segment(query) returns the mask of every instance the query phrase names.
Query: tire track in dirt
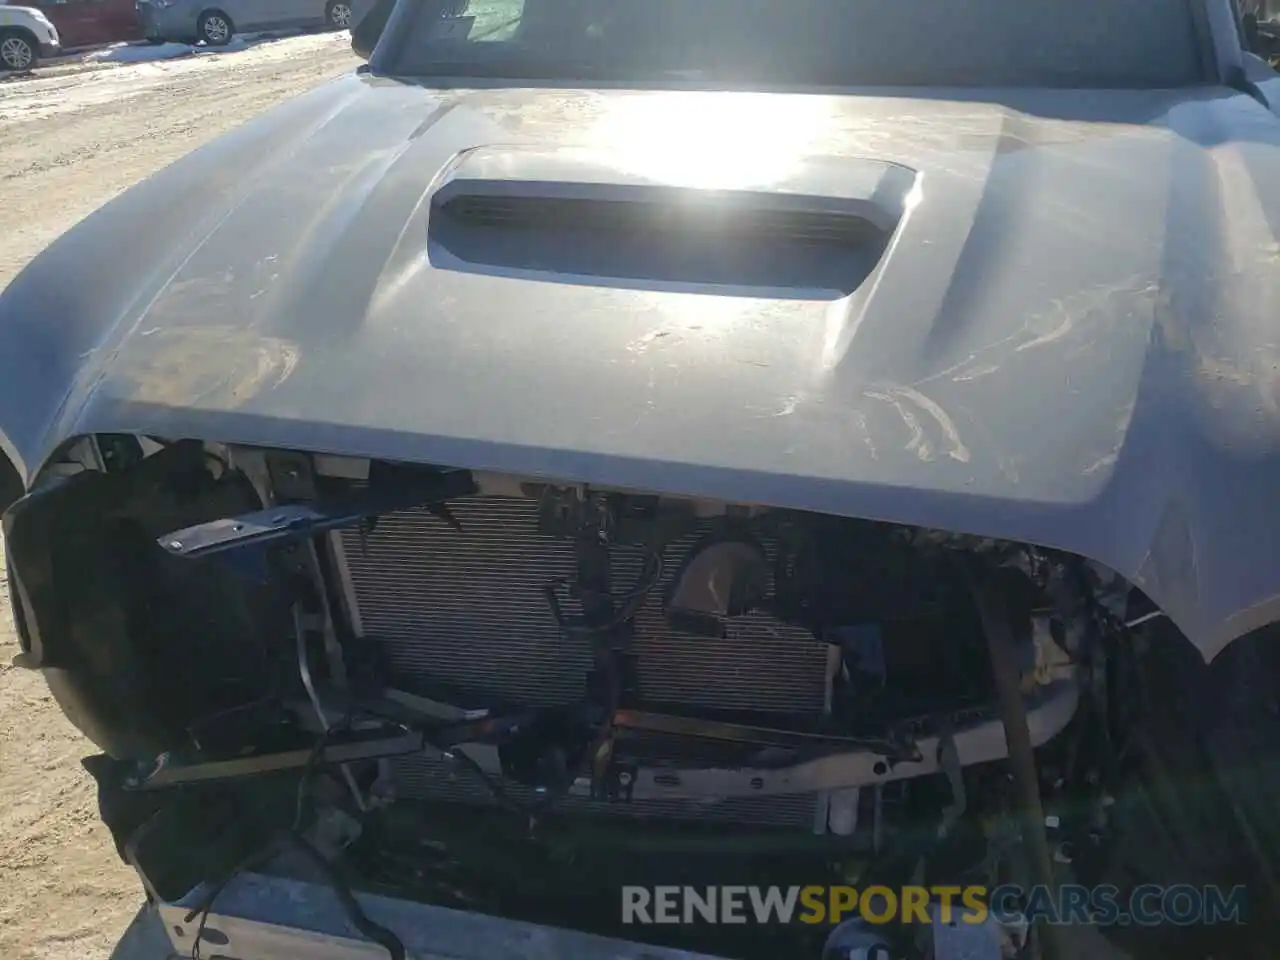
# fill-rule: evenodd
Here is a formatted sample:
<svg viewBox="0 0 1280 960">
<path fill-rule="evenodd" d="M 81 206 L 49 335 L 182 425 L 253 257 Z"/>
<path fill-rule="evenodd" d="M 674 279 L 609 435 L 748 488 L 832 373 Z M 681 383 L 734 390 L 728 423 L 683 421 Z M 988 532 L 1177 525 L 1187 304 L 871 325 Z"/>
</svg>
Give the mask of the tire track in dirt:
<svg viewBox="0 0 1280 960">
<path fill-rule="evenodd" d="M 13 83 L 0 90 L 0 172 L 14 177 L 0 182 L 0 197 L 8 230 L 0 245 L 0 284 L 6 283 L 26 262 L 62 232 L 136 181 L 275 104 L 355 67 L 359 61 L 351 54 L 344 35 L 326 34 L 272 41 L 241 52 L 201 58 L 192 70 L 193 60 L 131 65 L 58 78 L 58 88 L 32 96 Z M 58 114 L 10 117 L 7 104 L 25 100 L 39 105 L 47 100 L 58 104 Z M 119 94 L 105 103 L 90 99 L 81 109 L 66 109 L 82 92 L 107 82 Z M 131 78 L 144 81 L 137 91 L 130 89 Z M 142 70 L 162 71 L 160 81 Z M 296 48 L 295 58 L 283 55 Z"/>
</svg>

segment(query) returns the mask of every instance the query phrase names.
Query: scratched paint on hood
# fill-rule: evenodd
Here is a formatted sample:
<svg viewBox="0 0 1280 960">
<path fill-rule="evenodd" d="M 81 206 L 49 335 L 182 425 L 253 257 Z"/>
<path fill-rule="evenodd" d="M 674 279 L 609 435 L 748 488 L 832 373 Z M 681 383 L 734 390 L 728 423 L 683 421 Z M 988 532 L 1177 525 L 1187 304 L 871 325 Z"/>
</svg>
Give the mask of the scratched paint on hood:
<svg viewBox="0 0 1280 960">
<path fill-rule="evenodd" d="M 64 440 L 81 433 L 121 429 L 442 463 L 841 513 L 1036 542 L 1084 554 L 1140 582 L 1208 655 L 1242 631 L 1280 617 L 1280 510 L 1280 394 L 1277 338 L 1280 124 L 1256 102 L 1228 91 L 959 94 L 917 90 L 913 96 L 532 90 L 451 90 L 351 75 L 254 120 L 117 199 L 50 248 L 0 296 L 0 445 L 29 477 Z M 481 148 L 584 152 L 610 158 L 619 176 L 657 185 L 804 191 L 806 170 L 872 160 L 914 171 L 917 191 L 874 271 L 852 292 L 804 296 L 515 275 L 453 266 L 429 243 L 432 192 L 462 156 Z"/>
</svg>

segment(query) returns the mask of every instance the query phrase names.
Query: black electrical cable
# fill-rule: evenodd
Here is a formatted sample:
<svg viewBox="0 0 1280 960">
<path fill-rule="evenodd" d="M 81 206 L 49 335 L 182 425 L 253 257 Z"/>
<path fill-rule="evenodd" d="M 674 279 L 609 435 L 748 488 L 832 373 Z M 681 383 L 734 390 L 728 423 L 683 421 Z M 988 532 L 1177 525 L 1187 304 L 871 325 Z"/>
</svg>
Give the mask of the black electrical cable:
<svg viewBox="0 0 1280 960">
<path fill-rule="evenodd" d="M 403 943 L 395 933 L 370 919 L 356 899 L 351 889 L 336 866 L 299 834 L 290 832 L 285 839 L 317 867 L 333 889 L 353 926 L 368 939 L 382 946 L 393 960 L 406 960 L 406 950 Z"/>
<path fill-rule="evenodd" d="M 500 781 L 491 776 L 474 758 L 454 744 L 430 741 L 430 731 L 415 725 L 404 729 L 413 729 L 422 733 L 427 742 L 449 760 L 460 763 L 463 768 L 477 779 L 490 793 L 499 806 L 521 816 L 533 817 L 537 813 L 533 807 L 522 804 L 505 790 Z M 294 826 L 295 832 L 299 829 L 302 817 L 303 791 L 309 775 L 308 770 L 317 754 L 315 750 L 304 770 L 304 778 L 299 785 L 298 805 Z M 400 715 L 381 712 L 373 707 L 361 706 L 361 713 L 382 720 L 392 721 L 403 726 Z M 317 743 L 317 750 L 322 749 L 328 734 Z"/>
<path fill-rule="evenodd" d="M 532 821 L 536 819 L 540 811 L 533 806 L 525 805 L 509 794 L 500 781 L 492 776 L 472 757 L 462 749 L 455 747 L 449 747 L 443 751 L 454 761 L 458 762 L 484 785 L 501 808 Z"/>
<path fill-rule="evenodd" d="M 550 582 L 543 589 L 554 618 L 566 635 L 574 637 L 598 637 L 616 629 L 629 622 L 638 614 L 652 592 L 661 580 L 666 568 L 661 547 L 650 547 L 635 586 L 623 593 L 596 593 L 597 598 L 619 605 L 612 614 L 598 622 L 575 623 L 565 616 L 557 596 L 557 588 L 567 585 L 568 581 L 562 578 Z M 589 768 L 609 740 L 612 732 L 612 719 L 618 704 L 617 677 L 612 682 L 614 688 L 599 726 L 592 736 L 582 757 L 566 779 L 566 784 L 571 785 Z M 546 813 L 559 798 L 558 793 L 549 793 L 528 813 L 532 821 Z M 472 761 L 471 766 L 484 779 L 501 804 L 506 800 L 495 783 Z"/>
<path fill-rule="evenodd" d="M 302 829 L 305 815 L 305 805 L 314 773 L 325 748 L 327 744 L 339 727 L 331 727 L 323 732 L 318 738 L 301 772 L 295 798 L 295 814 L 292 823 L 291 830 L 296 832 Z"/>
<path fill-rule="evenodd" d="M 568 581 L 562 578 L 552 581 L 544 588 L 552 613 L 557 622 L 566 633 L 576 636 L 598 634 L 614 629 L 633 618 L 661 579 L 665 569 L 665 562 L 660 552 L 654 550 L 649 553 L 646 564 L 639 577 L 636 585 L 629 591 L 619 594 L 604 594 L 600 597 L 620 604 L 617 612 L 601 622 L 588 624 L 573 623 L 564 615 L 556 594 L 557 587 L 567 586 Z"/>
<path fill-rule="evenodd" d="M 190 956 L 192 960 L 201 960 L 200 946 L 214 902 L 236 876 L 271 857 L 280 849 L 282 842 L 290 844 L 318 867 L 334 891 L 353 926 L 363 935 L 386 949 L 392 960 L 406 960 L 406 951 L 402 942 L 395 933 L 371 920 L 360 906 L 350 888 L 335 866 L 298 833 L 290 830 L 281 840 L 275 841 L 238 865 L 217 884 L 200 906 L 190 912 L 185 918 L 188 923 L 200 916 Z"/>
<path fill-rule="evenodd" d="M 188 924 L 199 918 L 190 954 L 191 960 L 201 960 L 201 943 L 214 903 L 237 876 L 267 861 L 279 851 L 280 844 L 278 840 L 273 840 L 260 850 L 256 851 L 237 864 L 218 880 L 202 901 L 188 912 L 184 919 Z M 341 723 L 325 731 L 317 738 L 300 776 L 295 803 L 295 814 L 290 833 L 295 833 L 301 829 L 305 813 L 305 803 L 311 782 L 324 750 L 335 733 L 348 727 L 352 718 L 349 713 Z"/>
<path fill-rule="evenodd" d="M 190 954 L 191 960 L 201 960 L 201 942 L 215 901 L 232 881 L 242 873 L 269 860 L 278 851 L 278 844 L 273 842 L 244 859 L 222 877 L 199 905 L 191 910 L 184 918 L 186 923 L 191 923 L 198 915 L 199 919 Z"/>
</svg>

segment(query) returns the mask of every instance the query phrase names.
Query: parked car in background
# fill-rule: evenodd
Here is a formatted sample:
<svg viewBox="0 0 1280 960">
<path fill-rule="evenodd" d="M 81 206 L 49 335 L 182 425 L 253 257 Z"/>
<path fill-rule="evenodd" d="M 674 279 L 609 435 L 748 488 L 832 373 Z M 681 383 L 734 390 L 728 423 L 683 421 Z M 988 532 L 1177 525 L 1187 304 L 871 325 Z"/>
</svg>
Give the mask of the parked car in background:
<svg viewBox="0 0 1280 960">
<path fill-rule="evenodd" d="M 213 46 L 226 45 L 236 33 L 283 28 L 329 26 L 338 29 L 347 29 L 351 20 L 351 0 L 137 0 L 137 10 L 144 35 L 154 41 L 203 42 Z"/>
<path fill-rule="evenodd" d="M 64 48 L 86 47 L 139 39 L 142 35 L 134 0 L 26 0 L 27 5 L 40 10 L 56 28 Z"/>
<path fill-rule="evenodd" d="M 60 51 L 61 44 L 58 30 L 45 14 L 36 8 L 4 5 L 0 7 L 0 69 L 11 71 L 24 71 L 34 68 L 40 59 L 56 56 Z"/>
</svg>

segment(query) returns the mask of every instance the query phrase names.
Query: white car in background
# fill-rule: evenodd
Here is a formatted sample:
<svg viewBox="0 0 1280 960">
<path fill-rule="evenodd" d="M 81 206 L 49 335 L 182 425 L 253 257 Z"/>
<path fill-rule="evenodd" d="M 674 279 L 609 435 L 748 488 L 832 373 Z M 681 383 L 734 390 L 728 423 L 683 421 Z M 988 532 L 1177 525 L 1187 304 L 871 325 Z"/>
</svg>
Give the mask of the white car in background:
<svg viewBox="0 0 1280 960">
<path fill-rule="evenodd" d="M 0 5 L 0 71 L 25 71 L 34 68 L 41 59 L 48 59 L 59 54 L 61 47 L 59 35 L 54 26 L 42 11 L 31 7 Z"/>
</svg>

